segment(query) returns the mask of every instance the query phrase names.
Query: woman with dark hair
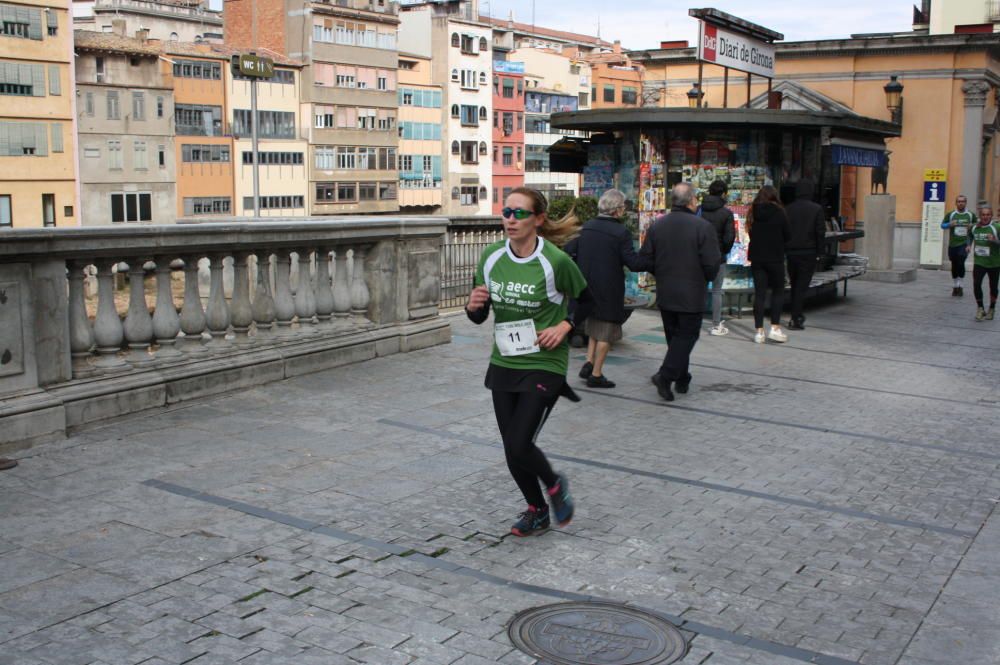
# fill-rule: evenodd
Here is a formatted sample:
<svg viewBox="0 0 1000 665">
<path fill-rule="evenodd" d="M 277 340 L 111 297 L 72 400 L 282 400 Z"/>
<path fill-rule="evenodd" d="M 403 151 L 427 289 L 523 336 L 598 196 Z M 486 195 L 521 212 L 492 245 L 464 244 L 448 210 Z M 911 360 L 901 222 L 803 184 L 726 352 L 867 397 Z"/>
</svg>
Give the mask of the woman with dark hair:
<svg viewBox="0 0 1000 665">
<path fill-rule="evenodd" d="M 776 190 L 773 186 L 765 185 L 756 195 L 747 217 L 747 229 L 750 239 L 748 251 L 754 283 L 754 314 L 756 331 L 754 341 L 763 345 L 767 339 L 777 342 L 787 342 L 787 336 L 781 329 L 780 322 L 785 282 L 785 247 L 791 235 L 790 225 Z M 764 322 L 765 304 L 770 291 L 770 330 L 765 334 Z"/>
<path fill-rule="evenodd" d="M 591 305 L 585 279 L 572 259 L 557 247 L 553 238 L 561 240 L 575 223 L 572 213 L 561 221 L 548 220 L 546 198 L 536 190 L 520 187 L 508 194 L 502 214 L 507 239 L 486 247 L 476 270 L 465 313 L 476 325 L 485 322 L 492 306 L 495 322 L 493 348 L 484 384 L 492 391 L 494 409 L 504 448 L 508 468 L 528 505 L 510 529 L 515 536 L 526 536 L 546 530 L 550 524 L 549 501 L 555 521 L 561 526 L 570 522 L 574 508 L 565 476 L 554 472 L 542 451 L 536 445 L 536 438 L 560 395 L 580 401 L 565 381 L 568 367 L 567 335 L 586 318 Z M 568 315 L 569 300 L 576 298 L 577 306 L 572 322 Z"/>
</svg>

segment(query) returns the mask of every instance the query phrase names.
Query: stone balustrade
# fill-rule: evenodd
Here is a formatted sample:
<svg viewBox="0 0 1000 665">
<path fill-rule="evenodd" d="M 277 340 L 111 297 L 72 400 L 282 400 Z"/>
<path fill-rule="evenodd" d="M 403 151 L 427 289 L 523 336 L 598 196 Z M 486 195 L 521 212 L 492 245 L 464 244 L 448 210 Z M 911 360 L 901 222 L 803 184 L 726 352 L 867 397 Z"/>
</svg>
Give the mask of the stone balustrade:
<svg viewBox="0 0 1000 665">
<path fill-rule="evenodd" d="M 90 423 L 157 406 L 262 383 L 382 355 L 449 341 L 451 331 L 437 313 L 440 284 L 440 244 L 449 222 L 446 218 L 316 218 L 266 222 L 237 220 L 219 223 L 5 231 L 0 238 L 0 383 L 0 450 L 58 436 Z M 96 313 L 92 321 L 87 310 L 88 280 L 96 280 Z M 127 298 L 115 289 L 116 273 L 128 275 Z M 199 286 L 199 265 L 210 274 L 207 299 Z M 172 284 L 183 275 L 183 293 L 176 300 Z M 153 308 L 147 300 L 147 284 L 156 292 Z"/>
</svg>

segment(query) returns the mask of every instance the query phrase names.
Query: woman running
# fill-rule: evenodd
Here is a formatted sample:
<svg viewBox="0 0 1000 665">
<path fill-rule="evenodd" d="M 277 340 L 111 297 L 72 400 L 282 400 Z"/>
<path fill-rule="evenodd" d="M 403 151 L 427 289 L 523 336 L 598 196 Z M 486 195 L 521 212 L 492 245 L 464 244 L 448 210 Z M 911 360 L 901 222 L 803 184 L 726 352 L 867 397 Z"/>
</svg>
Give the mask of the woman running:
<svg viewBox="0 0 1000 665">
<path fill-rule="evenodd" d="M 528 504 L 510 530 L 517 537 L 540 532 L 550 527 L 549 498 L 556 523 L 562 527 L 570 522 L 575 508 L 564 475 L 555 473 L 536 443 L 537 435 L 560 395 L 580 401 L 566 383 L 568 363 L 567 336 L 576 325 L 568 317 L 569 300 L 578 299 L 574 320 L 584 321 L 587 311 L 586 281 L 577 266 L 555 243 L 564 240 L 575 219 L 571 214 L 559 222 L 553 222 L 546 217 L 547 201 L 539 191 L 522 187 L 514 189 L 507 197 L 502 212 L 507 239 L 488 246 L 480 259 L 465 312 L 476 325 L 485 322 L 492 306 L 495 321 L 493 349 L 484 384 L 492 391 L 495 414 L 502 438 L 508 469 Z"/>
</svg>

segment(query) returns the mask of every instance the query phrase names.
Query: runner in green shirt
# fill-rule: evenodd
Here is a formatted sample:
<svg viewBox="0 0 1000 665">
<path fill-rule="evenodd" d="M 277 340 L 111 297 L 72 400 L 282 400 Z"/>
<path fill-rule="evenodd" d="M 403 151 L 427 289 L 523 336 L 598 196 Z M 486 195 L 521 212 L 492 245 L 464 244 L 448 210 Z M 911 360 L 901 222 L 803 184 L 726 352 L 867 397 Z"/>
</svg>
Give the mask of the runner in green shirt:
<svg viewBox="0 0 1000 665">
<path fill-rule="evenodd" d="M 976 223 L 976 217 L 972 212 L 967 210 L 967 196 L 960 195 L 955 199 L 956 209 L 945 215 L 940 228 L 950 230 L 949 237 L 948 257 L 951 263 L 951 272 L 953 280 L 952 296 L 962 297 L 963 293 L 963 281 L 966 273 L 965 264 L 968 255 L 969 237 L 969 229 Z"/>
<path fill-rule="evenodd" d="M 567 336 L 575 325 L 568 317 L 569 300 L 578 299 L 574 321 L 583 322 L 588 312 L 589 298 L 585 279 L 573 260 L 549 240 L 564 233 L 575 217 L 554 223 L 546 217 L 547 201 L 539 191 L 522 187 L 514 189 L 507 197 L 502 213 L 507 240 L 489 245 L 480 258 L 466 310 L 470 320 L 480 325 L 488 318 L 490 307 L 494 312 L 494 342 L 485 384 L 492 392 L 495 414 L 503 442 L 508 468 L 528 505 L 510 530 L 519 537 L 546 530 L 551 523 L 546 494 L 556 521 L 561 526 L 570 522 L 574 509 L 565 476 L 554 472 L 542 451 L 536 445 L 536 437 L 560 395 L 580 401 L 565 381 L 568 364 Z M 538 481 L 546 486 L 544 496 Z"/>
<path fill-rule="evenodd" d="M 977 304 L 976 321 L 994 320 L 996 303 L 998 295 L 998 281 L 1000 281 L 1000 226 L 992 221 L 993 213 L 991 206 L 984 206 L 979 209 L 979 221 L 970 231 L 970 245 L 972 249 L 974 261 L 973 274 L 973 292 Z M 988 276 L 990 289 L 990 303 L 988 311 L 984 309 L 982 282 L 984 276 Z"/>
</svg>

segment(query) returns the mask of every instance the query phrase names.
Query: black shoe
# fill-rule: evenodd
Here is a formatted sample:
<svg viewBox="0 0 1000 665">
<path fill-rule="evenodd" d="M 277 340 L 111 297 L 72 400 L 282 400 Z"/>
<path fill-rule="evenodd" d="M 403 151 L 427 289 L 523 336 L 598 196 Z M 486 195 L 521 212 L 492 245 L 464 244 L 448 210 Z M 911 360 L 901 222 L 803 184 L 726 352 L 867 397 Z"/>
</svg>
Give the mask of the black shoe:
<svg viewBox="0 0 1000 665">
<path fill-rule="evenodd" d="M 18 462 L 16 460 L 5 458 L 0 458 L 0 470 L 8 470 L 14 468 L 18 466 Z"/>
<path fill-rule="evenodd" d="M 953 287 L 951 295 L 954 297 L 960 295 L 958 287 Z"/>
<path fill-rule="evenodd" d="M 956 291 L 957 291 L 955 295 L 959 297 L 962 297 L 963 295 L 963 287 L 959 286 L 961 287 L 957 287 Z"/>
<path fill-rule="evenodd" d="M 579 372 L 579 377 L 584 379 L 588 379 L 592 374 L 593 368 L 593 364 L 589 361 L 584 363 Z"/>
<path fill-rule="evenodd" d="M 690 387 L 690 379 L 686 383 L 676 382 L 674 384 L 674 388 L 677 393 L 684 394 L 688 394 Z"/>
<path fill-rule="evenodd" d="M 596 376 L 592 374 L 587 378 L 586 385 L 591 388 L 613 388 L 617 385 L 612 381 L 608 380 L 605 375 Z"/>
<path fill-rule="evenodd" d="M 659 373 L 652 375 L 651 379 L 652 383 L 656 386 L 658 394 L 666 401 L 674 401 L 675 397 L 670 388 L 670 382 L 664 380 L 661 375 Z"/>
<path fill-rule="evenodd" d="M 804 324 L 803 320 L 797 319 L 793 319 L 789 321 L 787 326 L 789 329 L 796 330 L 804 330 Z"/>
<path fill-rule="evenodd" d="M 523 537 L 538 533 L 548 529 L 550 525 L 549 509 L 546 507 L 539 509 L 529 505 L 529 509 L 520 514 L 518 519 L 511 528 L 511 533 L 516 536 Z"/>
<path fill-rule="evenodd" d="M 574 503 L 568 489 L 568 482 L 563 474 L 559 474 L 555 492 L 549 491 L 548 494 L 554 516 L 558 525 L 563 526 L 567 525 L 572 519 L 574 512 Z"/>
</svg>

